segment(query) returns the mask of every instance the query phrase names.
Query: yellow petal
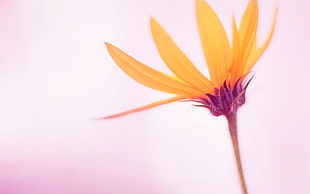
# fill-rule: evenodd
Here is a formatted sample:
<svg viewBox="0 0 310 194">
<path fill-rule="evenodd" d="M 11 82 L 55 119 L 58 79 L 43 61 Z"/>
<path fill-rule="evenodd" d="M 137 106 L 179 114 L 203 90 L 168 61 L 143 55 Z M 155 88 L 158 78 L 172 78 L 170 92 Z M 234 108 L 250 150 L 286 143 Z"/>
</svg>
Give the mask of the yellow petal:
<svg viewBox="0 0 310 194">
<path fill-rule="evenodd" d="M 273 35 L 275 28 L 277 16 L 278 10 L 277 8 L 273 23 L 272 27 L 268 36 L 265 42 L 260 48 L 256 49 L 250 57 L 245 67 L 244 66 L 243 74 L 245 74 L 249 72 L 264 52 L 266 48 L 267 48 L 270 42 Z"/>
<path fill-rule="evenodd" d="M 258 21 L 258 5 L 257 0 L 250 0 L 246 9 L 243 15 L 240 26 L 239 32 L 241 44 L 241 58 L 242 58 L 239 64 L 239 77 L 243 71 L 244 67 L 247 63 L 249 56 L 250 58 L 251 52 L 255 49 L 256 43 L 256 36 Z"/>
<path fill-rule="evenodd" d="M 211 80 L 215 83 L 217 87 L 221 85 L 227 77 L 228 68 L 230 67 L 231 54 L 231 50 L 226 33 L 223 27 L 221 22 L 216 14 L 210 6 L 203 0 L 196 0 L 196 5 L 197 19 L 198 27 L 202 44 L 204 55 L 208 64 Z"/>
<path fill-rule="evenodd" d="M 148 109 L 161 105 L 180 100 L 188 98 L 185 96 L 175 96 L 175 97 L 159 101 L 153 103 L 137 108 L 126 111 L 112 115 L 100 118 L 98 119 L 107 119 L 114 118 L 130 114 L 136 112 L 142 111 Z"/>
<path fill-rule="evenodd" d="M 133 79 L 142 84 L 148 87 L 161 91 L 168 93 L 177 94 L 200 94 L 201 92 L 175 79 L 170 76 L 158 71 L 143 64 L 133 58 L 122 51 L 116 47 L 109 43 L 105 43 L 107 47 L 108 51 L 112 58 L 119 67 L 128 75 Z"/>
<path fill-rule="evenodd" d="M 235 24 L 235 19 L 233 16 L 233 27 L 232 25 L 233 30 L 233 34 L 232 49 L 232 63 L 229 71 L 230 73 L 230 83 L 233 85 L 239 78 L 238 73 L 239 69 L 239 64 L 241 63 L 240 48 L 240 40 L 239 33 L 237 29 L 236 22 Z"/>
<path fill-rule="evenodd" d="M 198 89 L 205 93 L 213 92 L 214 87 L 212 83 L 198 70 L 186 56 L 178 47 L 167 33 L 157 21 L 151 18 L 151 29 L 154 40 L 160 55 L 163 60 L 172 72 L 181 79 L 185 82 Z"/>
</svg>

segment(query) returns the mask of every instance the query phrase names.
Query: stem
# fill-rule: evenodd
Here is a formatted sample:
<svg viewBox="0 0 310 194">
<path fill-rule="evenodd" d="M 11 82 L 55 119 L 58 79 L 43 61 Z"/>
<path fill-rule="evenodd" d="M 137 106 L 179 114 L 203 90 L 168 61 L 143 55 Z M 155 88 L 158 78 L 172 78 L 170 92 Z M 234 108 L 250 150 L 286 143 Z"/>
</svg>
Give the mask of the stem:
<svg viewBox="0 0 310 194">
<path fill-rule="evenodd" d="M 242 166 L 239 149 L 238 137 L 237 130 L 237 115 L 235 111 L 234 113 L 233 113 L 226 115 L 227 120 L 228 122 L 229 130 L 233 147 L 234 151 L 235 158 L 238 170 L 239 177 L 243 193 L 244 194 L 248 194 L 244 176 Z"/>
</svg>

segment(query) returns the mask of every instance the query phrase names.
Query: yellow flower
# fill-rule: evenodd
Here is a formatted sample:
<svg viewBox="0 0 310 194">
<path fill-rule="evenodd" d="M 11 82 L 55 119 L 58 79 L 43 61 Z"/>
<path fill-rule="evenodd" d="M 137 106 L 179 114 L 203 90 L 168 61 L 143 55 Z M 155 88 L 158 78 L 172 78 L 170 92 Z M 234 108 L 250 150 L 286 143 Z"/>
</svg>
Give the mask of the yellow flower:
<svg viewBox="0 0 310 194">
<path fill-rule="evenodd" d="M 200 106 L 209 108 L 212 114 L 217 116 L 229 114 L 236 111 L 245 101 L 244 94 L 250 79 L 246 78 L 251 69 L 266 49 L 270 41 L 275 28 L 276 16 L 275 17 L 269 35 L 262 46 L 257 47 L 258 7 L 257 0 L 250 0 L 241 20 L 239 28 L 237 28 L 234 17 L 232 21 L 232 43 L 230 44 L 226 33 L 220 20 L 212 8 L 203 0 L 196 0 L 196 11 L 198 27 L 203 50 L 210 74 L 210 79 L 204 76 L 178 47 L 159 23 L 151 17 L 151 27 L 152 35 L 160 55 L 162 59 L 175 76 L 171 76 L 163 73 L 143 64 L 110 43 L 106 43 L 107 49 L 112 58 L 119 67 L 128 75 L 133 79 L 142 84 L 153 89 L 168 93 L 175 94 L 174 97 L 149 104 L 145 106 L 116 114 L 103 118 L 112 118 L 143 110 L 164 104 L 185 99 L 200 103 Z"/>
</svg>

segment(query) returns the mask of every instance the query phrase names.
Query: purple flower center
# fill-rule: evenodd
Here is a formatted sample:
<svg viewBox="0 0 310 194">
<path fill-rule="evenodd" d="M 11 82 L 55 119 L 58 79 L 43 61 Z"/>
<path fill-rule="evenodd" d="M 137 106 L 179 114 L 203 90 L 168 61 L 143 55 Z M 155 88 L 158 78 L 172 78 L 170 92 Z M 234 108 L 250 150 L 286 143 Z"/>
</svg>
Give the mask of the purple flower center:
<svg viewBox="0 0 310 194">
<path fill-rule="evenodd" d="M 195 106 L 205 107 L 209 109 L 211 113 L 215 116 L 225 115 L 226 116 L 231 114 L 236 113 L 237 109 L 245 103 L 245 92 L 248 85 L 252 79 L 252 76 L 249 80 L 244 83 L 243 84 L 243 79 L 240 78 L 234 85 L 233 87 L 230 87 L 226 80 L 219 89 L 215 87 L 215 91 L 214 94 L 205 94 L 206 98 L 203 97 L 198 100 L 201 105 L 197 105 Z"/>
</svg>

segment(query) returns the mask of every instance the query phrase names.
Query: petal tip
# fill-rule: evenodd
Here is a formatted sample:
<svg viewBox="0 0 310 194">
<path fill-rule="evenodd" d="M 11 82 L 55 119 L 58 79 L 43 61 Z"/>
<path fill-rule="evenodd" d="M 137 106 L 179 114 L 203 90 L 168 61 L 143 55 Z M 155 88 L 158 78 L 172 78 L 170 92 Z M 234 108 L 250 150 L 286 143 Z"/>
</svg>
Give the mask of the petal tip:
<svg viewBox="0 0 310 194">
<path fill-rule="evenodd" d="M 105 42 L 104 43 L 105 45 L 108 50 L 109 50 L 109 49 L 114 47 L 111 43 Z"/>
<path fill-rule="evenodd" d="M 154 17 L 150 17 L 150 25 L 153 32 L 153 29 L 159 26 L 159 24 L 155 18 Z"/>
<path fill-rule="evenodd" d="M 112 115 L 111 116 L 107 116 L 95 118 L 92 120 L 97 121 L 98 121 L 110 119 L 115 118 L 120 116 Z"/>
</svg>

